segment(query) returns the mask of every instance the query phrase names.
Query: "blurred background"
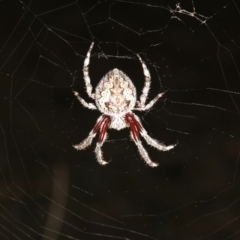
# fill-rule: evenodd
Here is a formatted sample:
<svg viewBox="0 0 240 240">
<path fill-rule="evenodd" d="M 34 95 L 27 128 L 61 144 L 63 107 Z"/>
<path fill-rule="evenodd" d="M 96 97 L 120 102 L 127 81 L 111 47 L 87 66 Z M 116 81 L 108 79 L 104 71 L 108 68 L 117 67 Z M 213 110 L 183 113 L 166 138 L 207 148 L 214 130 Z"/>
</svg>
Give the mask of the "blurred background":
<svg viewBox="0 0 240 240">
<path fill-rule="evenodd" d="M 61 0 L 57 1 L 35 0 L 1 0 L 0 5 L 0 202 L 0 239 L 44 239 L 56 240 L 75 239 L 172 240 L 212 240 L 227 239 L 236 240 L 240 238 L 240 194 L 239 190 L 240 114 L 240 4 L 233 0 L 210 1 L 196 0 L 171 1 L 143 0 L 134 1 L 114 0 Z M 159 152 L 142 141 L 152 160 L 159 163 L 159 167 L 153 169 L 147 166 L 141 158 L 134 143 L 129 139 L 129 129 L 108 131 L 108 139 L 103 148 L 104 158 L 110 163 L 103 167 L 97 163 L 94 152 L 96 138 L 89 148 L 83 151 L 77 151 L 71 146 L 85 139 L 95 124 L 100 112 L 83 108 L 71 91 L 77 91 L 87 101 L 91 102 L 86 92 L 82 72 L 83 62 L 90 45 L 94 41 L 90 65 L 90 76 L 94 89 L 105 73 L 117 67 L 128 75 L 136 87 L 139 97 L 144 84 L 143 70 L 135 54 L 140 54 L 151 72 L 152 82 L 148 100 L 153 99 L 159 92 L 168 91 L 153 108 L 145 112 L 136 112 L 150 136 L 168 145 L 178 143 L 174 149 L 168 152 Z"/>
</svg>

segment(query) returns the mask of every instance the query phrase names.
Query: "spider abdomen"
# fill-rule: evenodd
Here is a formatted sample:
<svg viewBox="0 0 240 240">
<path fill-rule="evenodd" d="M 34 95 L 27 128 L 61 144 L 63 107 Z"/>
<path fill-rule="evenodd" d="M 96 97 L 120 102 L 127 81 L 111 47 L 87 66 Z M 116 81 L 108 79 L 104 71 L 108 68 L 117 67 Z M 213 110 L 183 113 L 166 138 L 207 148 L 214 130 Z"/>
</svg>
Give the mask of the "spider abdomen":
<svg viewBox="0 0 240 240">
<path fill-rule="evenodd" d="M 136 90 L 132 82 L 128 76 L 120 70 L 115 68 L 106 74 L 100 81 L 96 89 L 96 98 L 95 96 L 96 104 L 101 112 L 108 114 L 122 114 L 132 110 L 134 108 L 136 101 Z"/>
</svg>

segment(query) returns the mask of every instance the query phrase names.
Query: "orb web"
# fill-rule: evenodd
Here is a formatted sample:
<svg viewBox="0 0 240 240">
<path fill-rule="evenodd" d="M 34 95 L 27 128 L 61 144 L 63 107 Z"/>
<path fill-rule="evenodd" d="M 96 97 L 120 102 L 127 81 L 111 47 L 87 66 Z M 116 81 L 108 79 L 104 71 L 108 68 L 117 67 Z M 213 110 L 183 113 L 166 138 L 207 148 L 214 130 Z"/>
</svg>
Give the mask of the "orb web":
<svg viewBox="0 0 240 240">
<path fill-rule="evenodd" d="M 0 4 L 1 34 L 0 43 L 0 74 L 1 78 L 0 99 L 1 103 L 0 124 L 1 173 L 0 192 L 0 239 L 66 239 L 195 239 L 239 239 L 239 164 L 240 142 L 239 121 L 240 116 L 239 105 L 240 101 L 239 22 L 240 15 L 239 4 L 235 1 L 154 1 L 67 1 L 61 0 L 56 2 L 32 0 L 11 1 L 3 0 Z M 85 56 L 92 41 L 95 42 L 89 71 L 94 89 L 105 74 L 116 67 L 128 75 L 136 87 L 138 98 L 144 85 L 144 78 L 137 54 L 145 61 L 151 73 L 152 83 L 147 102 L 161 92 L 166 92 L 159 102 L 146 112 L 136 112 L 150 136 L 163 142 L 167 145 L 178 142 L 177 146 L 169 152 L 160 152 L 144 144 L 152 160 L 160 164 L 154 169 L 146 166 L 140 157 L 136 147 L 129 137 L 129 128 L 119 131 L 109 130 L 107 140 L 103 148 L 104 157 L 111 162 L 106 166 L 99 166 L 93 154 L 95 142 L 86 151 L 75 151 L 72 146 L 88 135 L 100 115 L 98 111 L 91 111 L 81 106 L 71 91 L 76 91 L 85 99 L 90 101 L 87 95 L 83 79 L 82 67 Z"/>
</svg>

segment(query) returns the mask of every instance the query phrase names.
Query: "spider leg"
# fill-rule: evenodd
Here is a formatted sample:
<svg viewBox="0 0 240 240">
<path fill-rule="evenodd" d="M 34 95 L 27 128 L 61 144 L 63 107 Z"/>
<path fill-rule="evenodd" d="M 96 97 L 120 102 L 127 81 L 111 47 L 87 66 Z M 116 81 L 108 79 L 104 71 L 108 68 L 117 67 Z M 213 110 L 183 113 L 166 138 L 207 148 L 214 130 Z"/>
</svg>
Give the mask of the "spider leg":
<svg viewBox="0 0 240 240">
<path fill-rule="evenodd" d="M 126 114 L 125 118 L 129 125 L 130 126 L 131 136 L 132 139 L 136 145 L 141 156 L 146 163 L 147 164 L 151 167 L 156 167 L 159 165 L 151 160 L 147 152 L 144 148 L 140 140 L 139 135 L 140 130 L 141 132 L 142 127 L 139 121 L 137 120 L 136 119 L 134 114 L 127 113 L 129 114 Z"/>
<path fill-rule="evenodd" d="M 107 115 L 103 115 L 99 118 L 98 118 L 97 122 L 94 127 L 89 134 L 88 137 L 78 144 L 77 145 L 73 145 L 74 148 L 78 150 L 82 150 L 86 148 L 91 145 L 93 139 L 96 135 L 97 133 L 102 127 L 106 121 L 107 120 L 109 120 L 110 123 L 110 117 L 106 116 Z M 100 136 L 99 137 L 100 139 Z M 102 137 L 101 138 L 102 140 Z"/>
<path fill-rule="evenodd" d="M 109 163 L 107 162 L 103 159 L 102 152 L 101 148 L 104 142 L 105 142 L 105 138 L 102 142 L 98 142 L 96 145 L 95 152 L 97 160 L 97 162 L 101 165 L 105 165 Z"/>
<path fill-rule="evenodd" d="M 99 136 L 98 141 L 96 145 L 95 152 L 97 160 L 100 165 L 105 165 L 109 163 L 107 162 L 103 159 L 102 152 L 101 148 L 105 141 L 107 137 L 107 133 L 106 132 L 109 125 L 111 121 L 111 118 L 109 116 L 103 115 L 103 121 L 100 123 L 99 128 L 94 131 L 99 131 Z"/>
<path fill-rule="evenodd" d="M 168 151 L 174 148 L 177 144 L 174 144 L 166 146 L 166 145 L 162 143 L 157 140 L 152 138 L 149 136 L 144 128 L 142 128 L 142 130 L 140 132 L 141 136 L 145 139 L 148 144 L 154 147 L 160 151 Z"/>
<path fill-rule="evenodd" d="M 86 148 L 91 145 L 93 139 L 96 135 L 96 134 L 100 127 L 103 121 L 103 116 L 101 116 L 97 121 L 97 122 L 94 127 L 89 134 L 88 137 L 78 144 L 72 146 L 77 150 L 82 150 Z"/>
<path fill-rule="evenodd" d="M 164 95 L 166 91 L 164 92 L 159 94 L 152 100 L 146 105 L 141 105 L 141 104 L 140 102 L 140 106 L 135 107 L 133 110 L 144 111 L 150 109 L 158 100 L 160 98 Z"/>
<path fill-rule="evenodd" d="M 148 165 L 151 167 L 157 167 L 159 164 L 152 161 L 151 160 L 147 152 L 143 146 L 140 140 L 136 140 L 133 138 L 132 138 L 137 147 L 140 154 L 143 159 L 146 163 Z"/>
<path fill-rule="evenodd" d="M 145 81 L 144 86 L 142 90 L 142 95 L 140 97 L 140 106 L 145 106 L 146 98 L 147 100 L 148 94 L 150 89 L 151 79 L 150 73 L 145 63 L 141 58 L 140 55 L 137 55 L 142 65 L 143 71 L 145 77 Z"/>
<path fill-rule="evenodd" d="M 166 146 L 166 145 L 162 143 L 157 140 L 150 137 L 147 133 L 147 132 L 141 124 L 140 119 L 134 113 L 133 116 L 135 119 L 135 124 L 138 125 L 139 132 L 142 137 L 144 138 L 147 143 L 148 144 L 157 149 L 160 151 L 168 151 L 174 148 L 177 144 L 174 144 Z"/>
<path fill-rule="evenodd" d="M 93 110 L 97 109 L 97 108 L 93 103 L 89 103 L 84 100 L 84 99 L 80 97 L 78 92 L 74 91 L 73 92 L 74 94 L 82 105 L 85 107 L 90 109 Z"/>
<path fill-rule="evenodd" d="M 97 134 L 93 132 L 93 130 L 89 133 L 88 137 L 78 144 L 72 146 L 77 150 L 82 150 L 86 148 L 91 145 L 93 139 L 96 135 Z"/>
<path fill-rule="evenodd" d="M 151 161 L 146 151 L 143 147 L 139 137 L 139 133 L 145 139 L 147 143 L 148 144 L 154 147 L 160 151 L 168 151 L 176 146 L 176 144 L 171 145 L 167 146 L 162 143 L 158 142 L 158 140 L 152 138 L 148 135 L 146 131 L 141 124 L 140 120 L 136 115 L 132 113 L 128 113 L 125 117 L 126 122 L 129 124 L 131 132 L 131 136 L 133 140 L 137 146 L 140 154 L 144 160 L 150 167 L 154 167 L 158 166 L 158 164 Z"/>
<path fill-rule="evenodd" d="M 95 94 L 92 93 L 92 88 L 91 81 L 89 75 L 89 68 L 91 52 L 94 45 L 94 43 L 93 41 L 87 53 L 86 57 L 84 61 L 83 72 L 84 77 L 83 77 L 85 82 L 86 88 L 87 93 L 90 98 L 95 99 Z"/>
</svg>

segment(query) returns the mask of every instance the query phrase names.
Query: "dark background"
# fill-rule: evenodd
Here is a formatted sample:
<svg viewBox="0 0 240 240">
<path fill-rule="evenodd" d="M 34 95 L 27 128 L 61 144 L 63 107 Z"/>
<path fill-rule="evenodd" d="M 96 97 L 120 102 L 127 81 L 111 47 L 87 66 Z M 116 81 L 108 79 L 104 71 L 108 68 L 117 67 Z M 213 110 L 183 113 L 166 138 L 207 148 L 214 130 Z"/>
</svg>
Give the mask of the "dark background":
<svg viewBox="0 0 240 240">
<path fill-rule="evenodd" d="M 235 0 L 217 1 L 188 0 L 180 1 L 103 1 L 99 0 L 83 1 L 1 0 L 0 5 L 0 192 L 0 239 L 126 239 L 197 240 L 240 239 L 239 151 L 240 147 L 240 33 L 240 6 Z M 136 112 L 149 135 L 167 144 L 178 143 L 177 147 L 168 152 L 160 152 L 143 143 L 152 160 L 159 163 L 159 167 L 154 169 L 148 167 L 140 157 L 136 147 L 129 137 L 129 128 L 121 131 L 108 130 L 108 140 L 102 149 L 106 160 L 111 162 L 106 166 L 99 166 L 93 153 L 96 139 L 86 151 L 77 151 L 71 146 L 82 141 L 93 127 L 100 113 L 82 107 L 71 92 L 78 91 L 81 96 L 90 101 L 85 91 L 82 70 L 84 58 L 92 41 L 95 42 L 90 65 L 90 75 L 94 88 L 105 73 L 114 68 L 119 68 L 131 78 L 140 95 L 144 82 L 143 70 L 135 54 L 140 54 L 151 72 L 152 84 L 148 100 L 168 89 L 167 93 L 147 112 Z"/>
</svg>

